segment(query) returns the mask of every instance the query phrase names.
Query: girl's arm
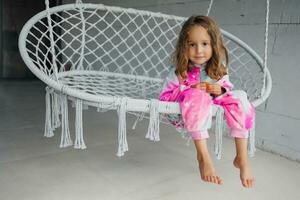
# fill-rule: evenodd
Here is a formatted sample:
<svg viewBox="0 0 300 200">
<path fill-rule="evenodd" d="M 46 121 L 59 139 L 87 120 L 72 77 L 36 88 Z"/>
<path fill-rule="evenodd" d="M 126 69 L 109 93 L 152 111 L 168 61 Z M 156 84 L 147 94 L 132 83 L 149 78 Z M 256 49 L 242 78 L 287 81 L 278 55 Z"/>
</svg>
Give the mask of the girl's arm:
<svg viewBox="0 0 300 200">
<path fill-rule="evenodd" d="M 180 91 L 180 86 L 178 78 L 173 70 L 171 70 L 171 71 L 166 78 L 163 85 L 163 88 L 160 94 L 159 99 L 159 100 L 164 101 L 175 101 Z"/>
<path fill-rule="evenodd" d="M 209 83 L 206 90 L 207 92 L 213 94 L 211 95 L 217 96 L 221 95 L 233 89 L 233 84 L 230 82 L 229 77 L 230 76 L 226 75 L 219 80 L 215 83 Z"/>
</svg>

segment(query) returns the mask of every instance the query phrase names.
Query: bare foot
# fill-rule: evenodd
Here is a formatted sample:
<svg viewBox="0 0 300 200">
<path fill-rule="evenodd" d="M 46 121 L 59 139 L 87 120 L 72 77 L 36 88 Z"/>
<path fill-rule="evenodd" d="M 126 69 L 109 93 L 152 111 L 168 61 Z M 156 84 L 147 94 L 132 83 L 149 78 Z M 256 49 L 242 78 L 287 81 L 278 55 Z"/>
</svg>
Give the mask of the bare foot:
<svg viewBox="0 0 300 200">
<path fill-rule="evenodd" d="M 220 185 L 222 184 L 222 179 L 218 176 L 216 175 L 215 170 L 213 166 L 212 162 L 210 158 L 205 158 L 207 159 L 198 159 L 199 164 L 199 168 L 201 176 L 201 179 L 206 182 L 214 183 Z"/>
<path fill-rule="evenodd" d="M 234 166 L 239 169 L 240 169 L 240 178 L 243 186 L 247 188 L 250 188 L 254 186 L 255 180 L 254 176 L 252 176 L 250 168 L 250 166 L 247 160 L 243 161 L 240 159 L 239 159 L 236 157 L 233 162 Z"/>
</svg>

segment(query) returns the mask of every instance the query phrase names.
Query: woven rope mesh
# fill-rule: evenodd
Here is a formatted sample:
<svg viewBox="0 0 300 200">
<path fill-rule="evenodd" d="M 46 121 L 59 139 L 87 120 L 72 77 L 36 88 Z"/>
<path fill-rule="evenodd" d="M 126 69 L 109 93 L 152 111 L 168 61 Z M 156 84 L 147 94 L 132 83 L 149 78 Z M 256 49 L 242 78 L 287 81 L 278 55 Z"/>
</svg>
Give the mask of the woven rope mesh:
<svg viewBox="0 0 300 200">
<path fill-rule="evenodd" d="M 225 43 L 227 48 L 229 52 L 229 74 L 231 82 L 234 84 L 235 89 L 241 89 L 247 92 L 249 97 L 250 101 L 260 98 L 261 94 L 261 91 L 263 87 L 263 82 L 264 74 L 263 69 L 253 57 L 242 47 L 235 42 L 225 37 Z"/>
<path fill-rule="evenodd" d="M 82 15 L 79 8 L 62 10 L 58 12 L 51 13 L 55 52 L 55 59 L 58 71 L 87 70 L 91 70 L 127 74 L 163 79 L 171 68 L 170 57 L 173 51 L 182 24 L 185 18 L 175 18 L 162 15 L 148 13 L 132 10 L 120 9 L 114 10 L 109 7 L 93 8 L 88 6 L 82 9 Z M 81 75 L 62 77 L 60 78 L 61 82 L 71 87 L 93 94 L 99 94 L 116 96 L 128 96 L 134 98 L 157 98 L 161 85 L 161 81 L 152 81 L 140 79 L 121 78 L 117 76 L 107 77 L 98 74 L 97 75 L 84 74 L 83 71 Z M 263 71 L 254 58 L 241 46 L 225 37 L 226 45 L 230 53 L 229 73 L 231 81 L 235 84 L 235 89 L 244 89 L 248 94 L 251 101 L 260 97 L 260 92 L 263 85 Z M 52 77 L 53 73 L 52 54 L 50 46 L 50 33 L 46 15 L 32 26 L 27 37 L 26 44 L 27 51 L 34 64 L 44 73 Z M 142 88 L 135 91 L 131 88 Z"/>
<path fill-rule="evenodd" d="M 161 78 L 167 74 L 170 64 L 170 55 L 173 50 L 174 46 L 181 23 L 177 20 L 160 17 L 154 17 L 150 15 L 140 15 L 123 12 L 112 12 L 108 10 L 92 9 L 85 9 L 83 12 L 84 21 L 82 21 L 79 10 L 68 10 L 61 12 L 51 14 L 56 54 L 56 61 L 60 71 L 80 68 L 82 67 L 87 70 L 106 71 L 147 76 Z M 50 64 L 50 54 L 49 44 L 50 40 L 46 19 L 43 19 L 34 26 L 31 35 L 34 39 L 29 39 L 34 45 L 38 45 L 36 51 L 42 51 L 39 56 L 41 60 L 39 62 Z M 82 47 L 84 56 L 82 63 L 80 58 Z M 85 43 L 81 43 L 84 36 Z M 46 72 L 51 73 L 51 68 Z M 84 23 L 85 31 L 83 28 Z"/>
<path fill-rule="evenodd" d="M 159 93 L 161 90 L 162 82 L 157 80 L 149 80 L 132 78 L 121 76 L 116 75 L 96 74 L 84 74 L 80 75 L 76 74 L 76 75 L 63 76 L 63 77 L 59 79 L 63 84 L 67 85 L 72 88 L 87 92 L 87 93 L 96 95 L 115 96 L 124 96 L 137 99 L 145 99 L 158 98 Z"/>
</svg>

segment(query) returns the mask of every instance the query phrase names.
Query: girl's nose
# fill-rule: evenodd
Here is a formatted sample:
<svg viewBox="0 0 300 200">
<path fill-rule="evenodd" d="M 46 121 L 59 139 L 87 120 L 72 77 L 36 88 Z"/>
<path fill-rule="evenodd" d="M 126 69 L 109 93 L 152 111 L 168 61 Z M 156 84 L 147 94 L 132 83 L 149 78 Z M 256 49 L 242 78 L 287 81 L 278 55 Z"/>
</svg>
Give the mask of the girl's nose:
<svg viewBox="0 0 300 200">
<path fill-rule="evenodd" d="M 199 53 L 202 53 L 203 50 L 201 46 L 197 46 L 196 50 L 198 54 Z"/>
</svg>

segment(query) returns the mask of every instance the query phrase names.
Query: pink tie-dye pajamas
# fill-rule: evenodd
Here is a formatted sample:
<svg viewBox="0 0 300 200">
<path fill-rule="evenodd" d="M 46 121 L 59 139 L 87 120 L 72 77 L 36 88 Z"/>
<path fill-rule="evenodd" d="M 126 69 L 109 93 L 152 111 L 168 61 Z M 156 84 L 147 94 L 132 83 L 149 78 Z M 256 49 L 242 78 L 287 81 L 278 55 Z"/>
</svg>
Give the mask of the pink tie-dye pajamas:
<svg viewBox="0 0 300 200">
<path fill-rule="evenodd" d="M 160 101 L 172 101 L 179 102 L 181 110 L 181 117 L 185 128 L 191 135 L 194 140 L 205 139 L 209 137 L 207 130 L 210 127 L 209 122 L 212 116 L 212 105 L 215 104 L 223 107 L 226 121 L 230 130 L 230 134 L 232 137 L 243 138 L 247 138 L 249 129 L 253 127 L 253 120 L 255 116 L 255 111 L 253 106 L 249 101 L 245 92 L 241 90 L 232 90 L 233 86 L 229 80 L 228 75 L 226 75 L 221 79 L 214 83 L 220 84 L 226 91 L 223 95 L 213 98 L 207 93 L 199 89 L 191 88 L 190 86 L 200 82 L 200 73 L 202 68 L 197 66 L 191 66 L 191 70 L 187 73 L 187 79 L 183 81 L 175 75 L 172 75 L 168 77 L 164 88 L 160 95 Z M 175 121 L 174 125 L 177 125 Z"/>
</svg>

